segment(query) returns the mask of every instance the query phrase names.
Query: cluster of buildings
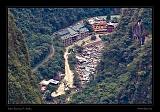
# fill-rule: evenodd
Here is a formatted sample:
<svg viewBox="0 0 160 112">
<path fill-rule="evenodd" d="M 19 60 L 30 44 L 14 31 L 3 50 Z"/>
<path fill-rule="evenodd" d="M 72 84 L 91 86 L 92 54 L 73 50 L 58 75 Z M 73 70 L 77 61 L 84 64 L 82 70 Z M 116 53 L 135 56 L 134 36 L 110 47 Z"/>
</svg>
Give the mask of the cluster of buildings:
<svg viewBox="0 0 160 112">
<path fill-rule="evenodd" d="M 61 37 L 62 41 L 64 45 L 64 46 L 68 46 L 79 40 L 83 39 L 88 36 L 91 35 L 91 34 L 87 28 L 85 26 L 83 20 L 79 22 L 78 22 L 75 24 L 64 29 L 60 30 L 59 31 L 54 33 L 53 35 L 54 36 L 52 37 L 57 36 Z"/>
<path fill-rule="evenodd" d="M 75 42 L 79 40 L 81 40 L 91 35 L 93 33 L 89 32 L 89 31 L 87 27 L 85 27 L 85 24 L 83 20 L 82 20 L 78 22 L 73 25 L 66 28 L 60 30 L 52 34 L 54 35 L 52 35 L 53 37 L 57 36 L 61 38 L 64 45 L 64 46 L 68 46 L 73 44 Z M 116 27 L 118 23 L 113 23 L 111 22 L 107 23 L 106 18 L 108 16 L 100 16 L 96 17 L 88 18 L 87 20 L 92 27 L 93 31 L 96 33 L 102 34 L 106 33 L 110 33 L 113 32 Z M 110 17 L 112 18 L 111 19 L 115 17 L 114 15 Z M 119 16 L 115 16 L 118 18 L 119 18 Z"/>
<path fill-rule="evenodd" d="M 89 23 L 92 27 L 93 31 L 100 34 L 109 33 L 113 32 L 116 27 L 118 23 L 113 23 L 111 22 L 107 23 L 106 18 L 106 16 L 99 16 L 101 17 L 97 17 L 89 18 L 88 21 Z M 113 18 L 112 15 L 111 18 Z"/>
<path fill-rule="evenodd" d="M 53 84 L 57 85 L 59 82 L 59 81 L 52 79 L 48 80 L 47 82 L 47 80 L 43 80 L 39 83 L 41 92 L 44 93 L 47 89 L 47 87 L 50 83 Z"/>
<path fill-rule="evenodd" d="M 59 83 L 64 77 L 66 75 L 61 72 L 58 72 L 56 75 L 54 74 L 52 79 L 48 80 L 43 79 L 45 80 L 43 80 L 39 83 L 40 89 L 41 92 L 44 93 L 45 93 L 49 84 L 54 85 L 60 84 Z"/>
<path fill-rule="evenodd" d="M 96 67 L 98 63 L 99 63 L 101 58 L 100 59 L 101 55 L 101 51 L 103 48 L 103 43 L 101 41 L 97 41 L 99 42 L 92 43 L 85 46 L 84 47 L 83 51 L 81 52 L 83 53 L 77 54 L 76 53 L 76 57 L 78 60 L 78 64 L 76 66 L 76 70 L 80 77 L 81 83 L 83 85 L 87 83 L 96 72 Z"/>
</svg>

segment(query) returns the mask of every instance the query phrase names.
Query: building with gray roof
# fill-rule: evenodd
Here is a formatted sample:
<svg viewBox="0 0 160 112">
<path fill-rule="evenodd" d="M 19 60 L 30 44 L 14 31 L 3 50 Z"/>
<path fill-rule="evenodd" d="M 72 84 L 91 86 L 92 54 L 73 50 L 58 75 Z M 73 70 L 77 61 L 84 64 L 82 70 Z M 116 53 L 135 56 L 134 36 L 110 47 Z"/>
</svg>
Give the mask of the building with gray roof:
<svg viewBox="0 0 160 112">
<path fill-rule="evenodd" d="M 77 23 L 74 25 L 70 27 L 75 31 L 79 32 L 79 29 L 84 27 L 84 23 Z"/>
<path fill-rule="evenodd" d="M 67 34 L 60 37 L 62 38 L 60 39 L 64 40 L 70 38 L 72 36 L 69 34 Z"/>
<path fill-rule="evenodd" d="M 80 30 L 80 33 L 85 33 L 90 31 L 85 27 L 81 28 L 80 28 L 79 32 Z"/>
<path fill-rule="evenodd" d="M 89 34 L 89 30 L 86 28 L 85 27 L 84 23 L 80 22 L 78 23 L 77 23 L 67 28 L 61 30 L 57 32 L 53 33 L 53 37 L 57 35 L 61 37 L 62 41 L 66 47 L 67 46 L 70 45 L 75 42 L 88 36 Z"/>
<path fill-rule="evenodd" d="M 67 28 L 69 32 L 69 33 L 71 36 L 75 36 L 78 35 L 78 32 L 77 32 L 70 28 Z"/>
<path fill-rule="evenodd" d="M 57 33 L 61 36 L 66 35 L 70 33 L 68 30 L 69 29 L 64 29 L 62 30 L 61 30 Z"/>
</svg>

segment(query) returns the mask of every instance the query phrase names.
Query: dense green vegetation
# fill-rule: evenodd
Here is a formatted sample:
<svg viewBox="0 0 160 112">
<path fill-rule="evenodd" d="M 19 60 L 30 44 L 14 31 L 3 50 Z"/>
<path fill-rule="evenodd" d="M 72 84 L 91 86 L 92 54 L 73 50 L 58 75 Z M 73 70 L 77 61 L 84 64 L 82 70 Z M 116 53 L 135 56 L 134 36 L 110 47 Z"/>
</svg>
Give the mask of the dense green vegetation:
<svg viewBox="0 0 160 112">
<path fill-rule="evenodd" d="M 37 33 L 46 34 L 50 34 L 50 35 L 54 32 L 58 30 L 66 27 L 82 19 L 88 18 L 88 17 L 104 15 L 109 14 L 117 14 L 120 12 L 120 8 L 12 8 L 11 12 L 15 15 L 16 19 L 16 22 L 19 28 L 20 27 L 24 33 L 29 35 Z"/>
<path fill-rule="evenodd" d="M 8 104 L 31 103 L 35 104 L 42 103 L 41 96 L 38 90 L 38 84 L 40 80 L 54 78 L 59 72 L 64 73 L 64 47 L 59 37 L 55 37 L 51 36 L 53 32 L 66 27 L 82 19 L 95 16 L 107 15 L 107 19 L 109 20 L 111 14 L 120 14 L 120 8 L 11 8 L 10 10 L 13 16 L 9 13 L 8 20 Z M 145 28 L 150 34 L 148 38 L 152 38 L 152 10 L 149 8 L 122 8 L 121 18 L 115 32 L 110 35 L 104 36 L 101 37 L 105 44 L 105 49 L 100 63 L 97 68 L 96 77 L 84 88 L 72 96 L 70 103 L 84 104 L 84 103 L 88 104 L 92 103 L 99 104 L 118 104 L 116 103 L 125 104 L 138 104 L 142 103 L 147 104 L 152 103 L 152 39 L 147 42 L 144 46 L 140 46 L 132 37 L 131 30 L 132 26 L 137 20 L 141 18 Z M 78 75 L 74 69 L 77 61 L 72 48 L 68 59 L 70 67 L 74 74 L 74 84 L 78 89 L 80 86 L 80 81 Z M 36 73 L 37 74 L 31 72 L 31 68 L 42 62 L 46 58 L 50 52 L 50 46 L 53 45 L 55 51 L 54 56 L 41 66 Z M 53 99 L 53 103 L 67 103 L 66 99 L 71 91 L 70 89 L 66 94 Z M 54 85 L 50 85 L 46 94 L 48 101 L 52 100 L 49 94 L 58 88 Z M 80 46 L 75 46 L 75 52 L 81 52 L 83 48 Z M 87 27 L 92 31 L 91 27 L 86 23 Z M 117 21 L 115 17 L 112 21 Z"/>
<path fill-rule="evenodd" d="M 48 78 L 52 76 L 58 71 L 64 72 L 63 71 L 64 66 L 63 68 L 64 63 L 62 61 L 62 57 L 61 50 L 62 52 L 62 47 L 57 47 L 56 45 L 57 41 L 53 40 L 52 42 L 52 33 L 73 24 L 82 19 L 89 17 L 101 15 L 112 14 L 116 14 L 120 12 L 120 8 L 11 8 L 9 9 L 15 17 L 15 21 L 18 28 L 22 30 L 23 35 L 25 35 L 26 39 L 25 39 L 29 50 L 29 54 L 31 66 L 32 67 L 34 68 L 37 64 L 41 63 L 48 55 L 50 51 L 50 46 L 53 42 L 55 50 L 55 54 L 54 59 L 50 59 L 47 63 L 39 68 L 37 72 L 41 74 L 41 76 Z M 60 43 L 60 42 L 61 41 L 57 42 Z"/>
<path fill-rule="evenodd" d="M 108 14 L 107 13 L 106 21 L 109 22 L 111 20 L 111 16 Z"/>
<path fill-rule="evenodd" d="M 38 64 L 45 58 L 47 57 L 50 51 L 50 47 L 52 43 L 51 38 L 49 35 L 44 35 L 38 34 L 34 35 L 33 33 L 32 38 L 30 41 L 30 44 L 27 46 L 31 49 L 29 49 L 30 57 L 31 67 L 34 67 Z"/>
<path fill-rule="evenodd" d="M 75 53 L 71 53 L 70 55 L 69 53 L 68 60 L 70 67 L 71 70 L 74 70 L 75 66 L 77 62 L 77 60 L 75 56 Z"/>
<path fill-rule="evenodd" d="M 16 27 L 13 15 L 9 12 L 8 17 L 8 104 L 41 104 L 42 102 L 41 96 L 39 90 L 38 91 L 38 86 L 37 77 L 31 71 L 29 63 L 29 56 L 24 37 L 21 31 Z"/>
<path fill-rule="evenodd" d="M 75 69 L 76 64 L 77 66 L 78 60 L 76 57 L 77 48 L 76 50 L 77 47 L 76 46 L 74 47 L 70 49 L 69 50 L 70 55 L 69 53 L 68 57 L 68 62 L 70 66 L 70 68 L 74 74 L 74 80 L 73 78 L 74 82 L 74 85 L 78 88 L 82 87 L 81 86 L 80 78 L 78 74 Z"/>
<path fill-rule="evenodd" d="M 85 27 L 90 31 L 88 32 L 93 32 L 93 29 L 91 24 L 89 24 L 89 22 L 85 19 L 84 18 L 84 23 Z"/>
<path fill-rule="evenodd" d="M 64 56 L 63 58 L 64 52 L 64 48 L 63 44 L 60 39 L 61 38 L 55 37 L 54 36 L 52 40 L 53 40 L 54 51 L 55 49 L 54 55 L 53 57 L 49 59 L 49 61 L 45 63 L 45 64 L 38 68 L 38 73 L 40 74 L 40 78 L 42 79 L 46 78 L 47 79 L 53 78 L 54 76 L 58 75 L 59 72 L 64 73 L 64 68 L 65 70 L 64 63 Z"/>
<path fill-rule="evenodd" d="M 126 8 L 122 9 L 122 13 L 121 18 L 119 25 L 116 30 L 116 32 L 114 32 L 110 35 L 102 37 L 106 45 L 103 54 L 102 60 L 97 68 L 98 70 L 97 77 L 96 75 L 95 80 L 91 81 L 89 85 L 78 93 L 73 95 L 71 103 L 86 104 L 94 103 L 95 104 L 132 104 L 148 104 L 152 103 L 152 40 L 149 40 L 144 46 L 140 46 L 132 37 L 130 30 L 131 30 L 131 26 L 134 22 L 140 18 L 142 18 L 144 25 L 148 32 L 151 32 L 152 28 L 152 9 L 146 8 Z M 148 38 L 152 38 L 151 34 Z"/>
<path fill-rule="evenodd" d="M 114 17 L 111 22 L 114 23 L 118 23 L 118 18 L 116 17 Z"/>
</svg>

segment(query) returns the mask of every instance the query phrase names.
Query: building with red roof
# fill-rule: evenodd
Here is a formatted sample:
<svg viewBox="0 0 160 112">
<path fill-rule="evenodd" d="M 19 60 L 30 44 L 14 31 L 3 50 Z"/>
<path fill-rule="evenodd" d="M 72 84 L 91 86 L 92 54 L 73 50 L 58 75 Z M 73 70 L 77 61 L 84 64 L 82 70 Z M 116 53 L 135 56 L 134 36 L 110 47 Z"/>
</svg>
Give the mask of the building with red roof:
<svg viewBox="0 0 160 112">
<path fill-rule="evenodd" d="M 93 27 L 94 32 L 101 33 L 108 31 L 107 30 L 107 22 L 104 20 L 99 20 L 101 21 L 97 21 L 93 24 L 92 25 L 92 29 Z"/>
</svg>

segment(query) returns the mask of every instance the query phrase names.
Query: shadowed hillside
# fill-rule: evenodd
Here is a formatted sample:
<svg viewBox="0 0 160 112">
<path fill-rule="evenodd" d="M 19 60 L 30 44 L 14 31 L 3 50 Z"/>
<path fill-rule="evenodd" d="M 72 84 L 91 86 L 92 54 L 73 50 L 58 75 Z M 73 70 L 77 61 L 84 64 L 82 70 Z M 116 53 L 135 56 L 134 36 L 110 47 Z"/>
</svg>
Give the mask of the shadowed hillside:
<svg viewBox="0 0 160 112">
<path fill-rule="evenodd" d="M 31 71 L 29 63 L 29 56 L 27 48 L 25 44 L 25 41 L 23 36 L 20 30 L 16 27 L 14 19 L 10 12 L 9 11 L 8 18 L 8 104 L 40 104 L 42 103 L 41 96 L 38 90 L 37 82 L 36 78 L 37 80 L 36 74 L 32 74 Z"/>
</svg>

